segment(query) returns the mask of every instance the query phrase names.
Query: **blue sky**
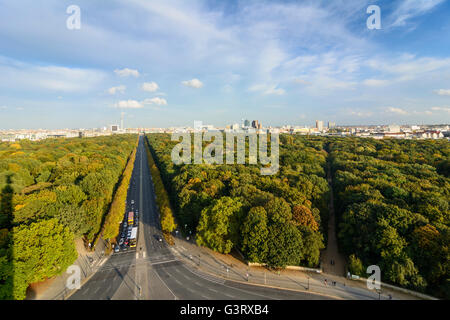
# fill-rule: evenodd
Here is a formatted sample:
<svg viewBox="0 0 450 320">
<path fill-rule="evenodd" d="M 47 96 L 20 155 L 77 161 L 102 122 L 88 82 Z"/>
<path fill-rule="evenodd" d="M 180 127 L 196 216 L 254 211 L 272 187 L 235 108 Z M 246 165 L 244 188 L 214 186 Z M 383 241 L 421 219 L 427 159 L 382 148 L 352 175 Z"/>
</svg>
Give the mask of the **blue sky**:
<svg viewBox="0 0 450 320">
<path fill-rule="evenodd" d="M 450 123 L 450 0 L 358 0 L 298 1 L 178 0 L 76 1 L 48 0 L 44 2 L 0 0 L 0 129 L 21 128 L 77 128 L 98 127 L 119 122 L 121 112 L 125 112 L 126 125 L 132 127 L 161 127 L 193 125 L 194 119 L 219 126 L 239 122 L 243 118 L 258 119 L 265 125 L 313 125 L 316 119 L 344 124 L 423 123 Z M 77 30 L 66 29 L 67 7 L 74 4 L 81 8 L 81 28 Z M 378 5 L 381 10 L 381 30 L 369 30 L 366 25 L 368 5 Z"/>
</svg>

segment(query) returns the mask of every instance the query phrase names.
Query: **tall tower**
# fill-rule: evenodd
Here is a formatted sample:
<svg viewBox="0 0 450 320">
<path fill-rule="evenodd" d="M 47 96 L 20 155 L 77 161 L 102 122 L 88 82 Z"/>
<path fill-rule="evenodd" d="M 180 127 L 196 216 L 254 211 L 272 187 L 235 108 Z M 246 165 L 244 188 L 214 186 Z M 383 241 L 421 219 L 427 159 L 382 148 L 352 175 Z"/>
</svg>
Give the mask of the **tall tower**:
<svg viewBox="0 0 450 320">
<path fill-rule="evenodd" d="M 121 130 L 124 130 L 124 114 L 126 113 L 122 112 L 121 113 Z"/>
</svg>

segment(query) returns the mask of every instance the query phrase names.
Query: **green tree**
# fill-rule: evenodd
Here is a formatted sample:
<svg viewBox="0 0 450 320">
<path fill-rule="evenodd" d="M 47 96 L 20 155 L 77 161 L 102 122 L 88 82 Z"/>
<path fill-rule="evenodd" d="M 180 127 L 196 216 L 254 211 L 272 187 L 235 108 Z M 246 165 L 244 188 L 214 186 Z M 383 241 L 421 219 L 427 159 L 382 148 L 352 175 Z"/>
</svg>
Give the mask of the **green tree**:
<svg viewBox="0 0 450 320">
<path fill-rule="evenodd" d="M 323 240 L 323 236 L 320 232 L 314 231 L 309 227 L 305 226 L 299 226 L 298 228 L 302 235 L 303 242 L 304 246 L 304 260 L 308 267 L 314 267 L 318 266 L 320 258 L 320 251 L 325 248 L 324 242 Z"/>
<path fill-rule="evenodd" d="M 74 244 L 74 237 L 67 227 L 62 226 L 56 219 L 51 219 L 30 224 L 29 226 L 25 225 L 18 226 L 13 229 L 13 254 L 14 280 L 14 299 L 24 299 L 27 287 L 31 283 L 38 282 L 57 275 L 61 273 L 76 260 L 77 254 Z"/>
<path fill-rule="evenodd" d="M 350 273 L 354 275 L 362 276 L 366 276 L 365 272 L 364 267 L 361 260 L 353 254 L 349 256 L 348 267 Z"/>
<path fill-rule="evenodd" d="M 290 206 L 283 198 L 275 197 L 267 202 L 265 206 L 264 206 L 266 210 L 270 223 L 274 223 L 285 224 L 289 223 L 292 219 L 292 215 Z"/>
<path fill-rule="evenodd" d="M 242 205 L 240 201 L 227 197 L 223 197 L 217 200 L 214 200 L 210 206 L 202 210 L 199 224 L 197 230 L 197 245 L 205 246 L 215 251 L 226 254 L 230 252 L 233 247 L 237 244 L 236 239 L 238 239 L 239 224 L 238 222 L 242 214 Z"/>
<path fill-rule="evenodd" d="M 268 231 L 269 231 L 267 243 L 268 243 L 267 265 L 271 267 L 279 267 L 283 268 L 289 265 L 299 265 L 304 257 L 304 249 L 301 232 L 291 223 L 284 224 L 276 223 L 269 226 Z"/>
<path fill-rule="evenodd" d="M 261 263 L 265 261 L 266 259 L 268 249 L 267 240 L 268 233 L 267 224 L 267 213 L 263 207 L 252 207 L 243 222 L 241 229 L 241 237 L 242 241 L 241 250 L 250 262 L 256 262 Z"/>
</svg>

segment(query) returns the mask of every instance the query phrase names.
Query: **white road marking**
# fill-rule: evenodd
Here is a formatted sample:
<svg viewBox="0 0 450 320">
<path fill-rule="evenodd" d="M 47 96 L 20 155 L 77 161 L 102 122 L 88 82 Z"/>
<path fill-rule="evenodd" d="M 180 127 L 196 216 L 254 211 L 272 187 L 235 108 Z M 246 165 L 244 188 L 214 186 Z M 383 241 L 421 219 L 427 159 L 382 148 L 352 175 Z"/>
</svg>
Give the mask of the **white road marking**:
<svg viewBox="0 0 450 320">
<path fill-rule="evenodd" d="M 153 271 L 160 280 L 166 287 L 169 291 L 174 297 L 175 300 L 179 300 L 178 299 L 174 293 L 172 291 L 167 285 L 161 278 L 155 270 L 153 268 Z"/>
</svg>

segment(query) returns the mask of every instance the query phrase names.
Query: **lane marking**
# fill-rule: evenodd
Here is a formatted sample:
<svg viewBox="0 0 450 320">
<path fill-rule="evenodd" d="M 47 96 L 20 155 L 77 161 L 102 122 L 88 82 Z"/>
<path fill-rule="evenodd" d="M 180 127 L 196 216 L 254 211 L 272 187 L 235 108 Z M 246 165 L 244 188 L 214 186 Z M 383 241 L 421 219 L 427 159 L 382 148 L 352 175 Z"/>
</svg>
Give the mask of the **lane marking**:
<svg viewBox="0 0 450 320">
<path fill-rule="evenodd" d="M 166 287 L 169 291 L 174 297 L 174 300 L 178 300 L 178 299 L 174 293 L 172 291 L 162 279 L 154 269 L 152 269 L 152 270 L 160 280 Z"/>
</svg>

